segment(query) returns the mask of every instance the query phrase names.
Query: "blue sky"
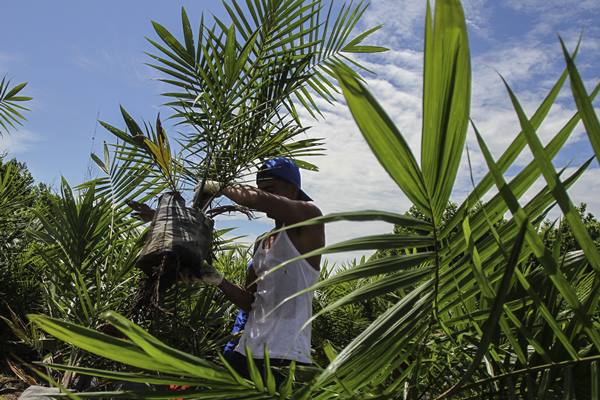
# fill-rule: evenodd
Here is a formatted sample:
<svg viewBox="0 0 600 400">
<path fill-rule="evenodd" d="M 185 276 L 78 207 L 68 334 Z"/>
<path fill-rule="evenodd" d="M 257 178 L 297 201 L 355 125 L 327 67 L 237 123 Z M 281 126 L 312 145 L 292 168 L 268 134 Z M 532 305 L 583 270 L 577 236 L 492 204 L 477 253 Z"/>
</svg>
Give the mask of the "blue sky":
<svg viewBox="0 0 600 400">
<path fill-rule="evenodd" d="M 75 184 L 96 173 L 89 160 L 90 150 L 99 152 L 103 140 L 112 140 L 96 122 L 97 118 L 121 126 L 118 106 L 122 103 L 136 118 L 153 120 L 159 111 L 168 116 L 169 110 L 160 106 L 165 86 L 155 80 L 160 74 L 143 64 L 149 60 L 143 51 L 152 51 L 144 36 L 155 37 L 150 21 L 155 19 L 175 33 L 180 33 L 180 7 L 185 6 L 192 21 L 198 23 L 201 13 L 223 15 L 222 3 L 215 1 L 106 0 L 101 2 L 65 0 L 55 2 L 21 0 L 1 3 L 0 9 L 3 19 L 0 29 L 0 75 L 6 74 L 15 82 L 28 81 L 27 94 L 34 96 L 27 122 L 13 134 L 0 139 L 0 149 L 28 164 L 36 179 L 57 186 L 61 175 Z M 518 131 L 518 123 L 496 73 L 501 73 L 515 89 L 529 113 L 534 110 L 564 66 L 557 38 L 559 32 L 572 48 L 580 32 L 584 34 L 583 45 L 578 64 L 589 88 L 600 79 L 600 29 L 596 26 L 600 16 L 600 0 L 464 0 L 464 5 L 470 31 L 473 71 L 473 98 L 472 115 L 495 154 L 499 155 Z M 372 157 L 343 103 L 324 106 L 326 120 L 306 121 L 313 126 L 310 136 L 327 138 L 328 155 L 316 161 L 322 172 L 304 174 L 307 190 L 325 212 L 370 208 L 404 211 L 410 204 Z M 370 88 L 396 122 L 417 154 L 419 145 L 422 53 L 422 30 L 425 2 L 413 0 L 373 0 L 358 31 L 383 22 L 384 27 L 371 41 L 389 47 L 391 52 L 361 59 L 378 75 L 365 74 Z M 575 201 L 587 201 L 591 211 L 600 216 L 600 172 L 595 164 L 572 191 Z M 579 128 L 568 146 L 555 160 L 557 166 L 578 165 L 593 152 Z M 566 89 L 539 134 L 545 139 L 550 138 L 575 111 Z M 359 235 L 390 230 L 389 226 L 379 224 L 353 225 L 342 224 L 327 230 L 329 243 Z M 248 224 L 240 216 L 218 222 L 223 226 L 241 226 L 240 231 L 251 236 L 268 227 L 265 220 Z M 465 157 L 457 182 L 454 199 L 460 201 L 469 188 Z M 472 154 L 476 178 L 486 172 L 481 156 L 476 151 Z M 477 148 L 471 133 L 467 141 L 472 150 Z M 349 256 L 335 256 L 334 261 L 342 261 Z M 520 166 L 529 159 L 525 156 L 519 160 Z"/>
<path fill-rule="evenodd" d="M 16 2 L 3 2 L 1 9 L 4 17 L 0 33 L 4 39 L 0 52 L 0 72 L 5 73 L 15 81 L 29 81 L 27 92 L 35 98 L 25 128 L 27 134 L 15 155 L 27 162 L 36 178 L 49 183 L 58 182 L 61 174 L 71 181 L 80 181 L 84 177 L 95 130 L 96 134 L 95 149 L 107 137 L 102 128 L 96 129 L 96 117 L 116 124 L 120 122 L 118 108 L 121 103 L 139 118 L 154 118 L 163 100 L 159 97 L 161 86 L 152 79 L 158 75 L 143 64 L 149 60 L 142 52 L 151 50 L 145 36 L 153 36 L 152 19 L 174 28 L 179 28 L 180 8 L 182 4 L 198 21 L 203 10 L 206 14 L 221 12 L 220 4 L 213 2 L 183 1 L 98 1 L 94 2 L 68 1 L 53 2 L 24 0 Z"/>
</svg>

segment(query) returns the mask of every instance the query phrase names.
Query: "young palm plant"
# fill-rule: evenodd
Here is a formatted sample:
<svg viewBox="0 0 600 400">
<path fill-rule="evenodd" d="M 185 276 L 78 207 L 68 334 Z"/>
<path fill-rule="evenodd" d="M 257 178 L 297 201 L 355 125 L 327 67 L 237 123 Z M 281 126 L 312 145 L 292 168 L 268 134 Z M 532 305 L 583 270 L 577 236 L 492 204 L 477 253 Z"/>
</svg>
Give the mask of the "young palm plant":
<svg viewBox="0 0 600 400">
<path fill-rule="evenodd" d="M 333 67 L 340 65 L 349 68 L 361 65 L 349 58 L 348 54 L 384 51 L 381 47 L 362 45 L 363 40 L 380 27 L 373 28 L 356 36 L 350 36 L 367 7 L 363 2 L 345 4 L 335 13 L 332 1 L 327 7 L 321 0 L 311 2 L 274 0 L 266 1 L 248 1 L 242 4 L 234 0 L 223 3 L 231 22 L 227 24 L 216 16 L 210 24 L 201 19 L 198 33 L 195 37 L 186 11 L 182 8 L 183 41 L 179 40 L 158 22 L 152 23 L 161 42 L 148 39 L 159 54 L 149 54 L 153 61 L 151 65 L 166 76 L 160 80 L 174 87 L 174 92 L 165 93 L 174 112 L 172 116 L 184 130 L 178 138 L 179 150 L 174 154 L 168 137 L 158 118 L 155 128 L 145 123 L 143 128 L 121 107 L 122 114 L 128 129 L 122 130 L 105 122 L 101 124 L 123 142 L 114 155 L 130 165 L 124 165 L 133 175 L 143 169 L 147 178 L 131 184 L 130 191 L 146 188 L 156 192 L 169 191 L 162 195 L 144 248 L 138 263 L 154 280 L 172 282 L 176 279 L 177 268 L 196 270 L 204 259 L 210 258 L 213 251 L 212 241 L 213 217 L 222 212 L 241 210 L 234 207 L 214 207 L 214 196 L 203 194 L 206 180 L 217 181 L 222 188 L 237 180 L 244 180 L 256 166 L 266 159 L 282 155 L 296 159 L 302 167 L 315 169 L 314 165 L 298 159 L 321 154 L 320 140 L 300 138 L 307 129 L 301 125 L 295 104 L 300 104 L 314 116 L 319 113 L 315 97 L 319 96 L 331 102 L 337 89 L 333 82 Z M 186 207 L 182 193 L 196 188 L 196 194 L 190 207 Z"/>
<path fill-rule="evenodd" d="M 334 68 L 347 103 L 360 130 L 385 170 L 428 221 L 383 211 L 367 211 L 328 215 L 303 224 L 380 220 L 402 227 L 401 233 L 356 238 L 319 249 L 301 257 L 351 250 L 390 249 L 402 250 L 360 264 L 336 274 L 306 290 L 318 290 L 359 279 L 372 280 L 325 307 L 319 313 L 391 293 L 406 292 L 337 355 L 330 347 L 326 352 L 331 362 L 308 379 L 291 386 L 274 387 L 268 368 L 264 377 L 254 367 L 251 381 L 241 380 L 230 368 L 211 365 L 168 348 L 114 313 L 105 316 L 132 340 L 118 342 L 89 329 L 41 316 L 31 317 L 43 330 L 89 351 L 147 370 L 160 371 L 162 375 L 121 374 L 118 378 L 157 383 L 184 381 L 198 388 L 184 393 L 190 398 L 269 398 L 279 393 L 280 398 L 326 399 L 353 398 L 595 398 L 599 396 L 597 363 L 600 349 L 598 322 L 598 254 L 566 190 L 583 174 L 592 158 L 569 176 L 555 169 L 551 161 L 582 119 L 598 159 L 600 124 L 591 104 L 600 87 L 587 94 L 571 55 L 565 50 L 567 67 L 533 115 L 527 118 L 512 90 L 506 85 L 522 129 L 496 162 L 473 122 L 473 127 L 490 172 L 479 181 L 449 221 L 441 221 L 453 187 L 465 141 L 469 119 L 470 85 L 469 47 L 463 12 L 459 0 L 436 0 L 434 18 L 428 5 L 426 13 L 422 143 L 420 165 L 407 144 L 405 138 L 361 81 L 344 67 Z M 536 133 L 569 77 L 578 111 L 544 147 Z M 547 249 L 537 228 L 549 209 L 558 204 L 581 250 L 562 254 L 559 244 Z M 527 146 L 535 158 L 507 182 L 503 175 Z M 521 197 L 541 175 L 548 184 L 523 205 Z M 116 379 L 118 375 L 111 371 L 87 370 L 90 374 Z M 189 364 L 205 366 L 191 371 Z"/>
</svg>

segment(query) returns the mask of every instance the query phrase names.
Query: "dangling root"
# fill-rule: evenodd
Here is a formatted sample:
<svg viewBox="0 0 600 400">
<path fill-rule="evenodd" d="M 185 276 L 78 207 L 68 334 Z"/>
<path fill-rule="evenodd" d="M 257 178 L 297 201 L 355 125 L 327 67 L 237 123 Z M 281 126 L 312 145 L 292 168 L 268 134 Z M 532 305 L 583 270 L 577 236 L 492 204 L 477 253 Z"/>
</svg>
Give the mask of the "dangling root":
<svg viewBox="0 0 600 400">
<path fill-rule="evenodd" d="M 179 261 L 177 256 L 177 260 L 174 277 L 165 272 L 170 260 L 174 256 L 171 254 L 165 254 L 162 258 L 160 263 L 157 267 L 152 269 L 152 274 L 146 277 L 141 281 L 141 285 L 134 298 L 134 301 L 127 314 L 127 317 L 138 323 L 149 318 L 153 314 L 159 311 L 173 317 L 174 313 L 160 306 L 161 294 L 165 292 L 174 282 L 176 277 L 179 272 Z"/>
</svg>

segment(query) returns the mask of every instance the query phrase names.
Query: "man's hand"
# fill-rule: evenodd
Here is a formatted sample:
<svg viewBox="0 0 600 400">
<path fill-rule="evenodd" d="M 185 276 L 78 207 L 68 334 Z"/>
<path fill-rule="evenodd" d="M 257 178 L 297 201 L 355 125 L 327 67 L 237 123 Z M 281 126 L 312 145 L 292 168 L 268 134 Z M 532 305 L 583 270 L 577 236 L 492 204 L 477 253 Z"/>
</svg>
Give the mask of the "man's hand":
<svg viewBox="0 0 600 400">
<path fill-rule="evenodd" d="M 151 222 L 155 214 L 155 210 L 150 207 L 146 204 L 137 202 L 132 200 L 126 200 L 126 204 L 135 211 L 131 215 L 140 219 L 145 222 Z"/>
<path fill-rule="evenodd" d="M 210 180 L 206 180 L 203 186 L 201 182 L 196 186 L 195 191 L 203 190 L 202 191 L 202 193 L 207 194 L 213 196 L 219 196 L 221 191 L 223 190 L 224 186 L 222 183 L 215 181 Z"/>
<path fill-rule="evenodd" d="M 219 286 L 223 281 L 223 275 L 219 272 L 212 266 L 205 261 L 204 261 L 198 273 L 202 281 L 208 285 L 213 286 Z"/>
<path fill-rule="evenodd" d="M 179 274 L 179 279 L 186 283 L 192 283 L 199 280 L 203 281 L 206 284 L 212 286 L 219 286 L 224 279 L 223 275 L 219 272 L 212 266 L 205 261 L 203 261 L 201 267 L 195 273 L 190 270 L 180 271 Z"/>
</svg>

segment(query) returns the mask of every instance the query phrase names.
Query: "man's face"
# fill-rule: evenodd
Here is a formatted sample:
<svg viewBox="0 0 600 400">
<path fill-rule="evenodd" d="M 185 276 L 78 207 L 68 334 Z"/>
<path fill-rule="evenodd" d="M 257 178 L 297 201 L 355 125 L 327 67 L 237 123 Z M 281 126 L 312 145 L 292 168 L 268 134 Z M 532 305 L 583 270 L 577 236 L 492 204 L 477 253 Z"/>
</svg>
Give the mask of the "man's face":
<svg viewBox="0 0 600 400">
<path fill-rule="evenodd" d="M 286 181 L 280 179 L 274 178 L 263 180 L 258 182 L 258 188 L 266 192 L 281 196 L 286 197 L 293 200 L 297 198 L 298 194 L 298 189 L 292 184 Z"/>
</svg>

